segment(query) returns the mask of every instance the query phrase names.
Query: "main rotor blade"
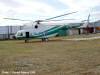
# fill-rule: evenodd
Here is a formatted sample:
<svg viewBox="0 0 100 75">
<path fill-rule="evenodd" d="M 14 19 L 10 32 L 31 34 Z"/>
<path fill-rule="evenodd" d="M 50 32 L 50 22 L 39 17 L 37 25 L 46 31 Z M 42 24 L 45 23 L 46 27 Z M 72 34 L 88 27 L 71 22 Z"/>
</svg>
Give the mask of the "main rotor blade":
<svg viewBox="0 0 100 75">
<path fill-rule="evenodd" d="M 24 20 L 20 19 L 10 18 L 4 18 L 2 19 L 14 20 L 25 21 L 33 21 L 31 20 Z"/>
<path fill-rule="evenodd" d="M 44 20 L 49 20 L 60 17 L 71 14 L 76 13 L 78 11 L 74 12 L 73 12 L 61 15 L 50 18 Z"/>
<path fill-rule="evenodd" d="M 78 20 L 76 19 L 62 19 L 60 20 L 47 20 L 42 22 L 44 22 L 55 21 L 61 21 L 72 20 Z"/>
</svg>

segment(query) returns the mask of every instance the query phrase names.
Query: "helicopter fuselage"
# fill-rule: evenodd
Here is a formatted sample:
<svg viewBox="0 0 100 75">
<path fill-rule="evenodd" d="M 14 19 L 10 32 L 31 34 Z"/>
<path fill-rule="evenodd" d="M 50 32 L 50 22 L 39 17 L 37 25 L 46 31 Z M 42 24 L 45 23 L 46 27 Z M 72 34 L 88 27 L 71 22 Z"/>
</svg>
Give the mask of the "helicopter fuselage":
<svg viewBox="0 0 100 75">
<path fill-rule="evenodd" d="M 66 30 L 70 28 L 75 28 L 81 26 L 79 24 L 75 25 L 74 26 L 70 24 L 65 24 L 67 25 L 43 25 L 31 26 L 30 28 L 22 29 L 24 30 L 19 30 L 15 35 L 16 38 L 19 39 L 30 39 L 34 38 L 41 39 L 48 39 L 48 38 L 57 36 L 59 31 L 63 29 L 67 29 Z"/>
</svg>

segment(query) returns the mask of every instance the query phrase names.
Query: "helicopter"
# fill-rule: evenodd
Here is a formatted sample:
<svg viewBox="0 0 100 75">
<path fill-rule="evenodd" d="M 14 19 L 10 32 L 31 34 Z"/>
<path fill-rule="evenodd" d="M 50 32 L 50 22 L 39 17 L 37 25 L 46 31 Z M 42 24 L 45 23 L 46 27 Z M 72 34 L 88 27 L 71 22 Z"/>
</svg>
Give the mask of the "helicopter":
<svg viewBox="0 0 100 75">
<path fill-rule="evenodd" d="M 68 23 L 49 23 L 48 25 L 48 22 L 53 21 L 59 21 L 66 20 L 66 19 L 58 20 L 53 20 L 53 19 L 64 16 L 69 15 L 77 12 L 70 12 L 72 13 L 68 13 L 66 14 L 60 15 L 53 17 L 43 20 L 39 20 L 33 21 L 28 25 L 32 25 L 30 26 L 32 27 L 21 30 L 17 31 L 17 32 L 14 37 L 14 38 L 19 39 L 25 40 L 26 43 L 28 40 L 36 38 L 37 39 L 41 39 L 43 41 L 48 41 L 48 38 L 54 37 L 58 35 L 59 30 L 66 28 L 64 29 L 68 30 L 70 28 L 76 28 L 81 26 L 82 24 Z M 4 18 L 7 19 L 14 20 L 27 21 L 25 20 L 11 18 Z M 73 19 L 67 19 L 68 20 L 75 20 Z M 27 24 L 26 25 L 27 27 Z"/>
</svg>

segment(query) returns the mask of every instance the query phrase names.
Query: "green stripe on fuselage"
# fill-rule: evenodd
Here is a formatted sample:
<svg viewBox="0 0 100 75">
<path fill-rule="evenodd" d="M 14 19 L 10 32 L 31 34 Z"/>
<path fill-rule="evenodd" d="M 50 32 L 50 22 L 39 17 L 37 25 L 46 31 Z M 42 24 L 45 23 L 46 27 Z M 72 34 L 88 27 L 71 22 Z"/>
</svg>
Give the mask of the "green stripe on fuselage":
<svg viewBox="0 0 100 75">
<path fill-rule="evenodd" d="M 44 31 L 39 34 L 35 35 L 32 36 L 35 38 L 48 38 L 49 35 L 57 34 L 59 30 L 66 27 L 67 26 L 58 26 L 54 27 L 48 30 Z"/>
</svg>

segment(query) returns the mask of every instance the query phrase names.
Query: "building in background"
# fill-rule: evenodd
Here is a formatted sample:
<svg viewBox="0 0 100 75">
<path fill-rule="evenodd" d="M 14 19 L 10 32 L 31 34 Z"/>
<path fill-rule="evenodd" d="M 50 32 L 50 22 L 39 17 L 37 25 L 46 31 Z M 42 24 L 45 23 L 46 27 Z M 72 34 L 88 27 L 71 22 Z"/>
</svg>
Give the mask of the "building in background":
<svg viewBox="0 0 100 75">
<path fill-rule="evenodd" d="M 95 22 L 94 23 L 95 31 L 96 33 L 100 33 L 100 20 L 99 20 Z"/>
<path fill-rule="evenodd" d="M 0 39 L 13 39 L 13 37 L 18 30 L 22 30 L 23 28 L 23 26 L 0 26 Z"/>
<path fill-rule="evenodd" d="M 75 35 L 86 34 L 99 33 L 100 33 L 100 20 L 99 20 L 95 22 L 90 22 L 88 25 L 86 21 L 86 23 L 74 23 L 74 25 L 77 24 L 78 25 L 82 25 L 82 26 L 74 28 L 67 29 L 59 31 L 61 32 L 58 34 L 62 36 L 62 34 L 66 36 L 67 35 Z"/>
</svg>

